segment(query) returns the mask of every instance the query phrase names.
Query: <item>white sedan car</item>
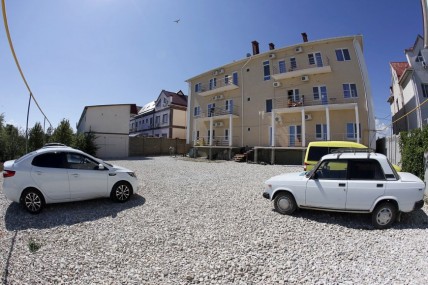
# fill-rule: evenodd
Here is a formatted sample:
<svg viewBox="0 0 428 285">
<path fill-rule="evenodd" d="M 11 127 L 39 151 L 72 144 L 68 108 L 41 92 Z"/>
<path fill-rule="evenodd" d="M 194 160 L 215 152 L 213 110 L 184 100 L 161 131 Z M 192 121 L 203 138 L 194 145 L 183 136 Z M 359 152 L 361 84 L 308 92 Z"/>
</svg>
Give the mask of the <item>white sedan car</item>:
<svg viewBox="0 0 428 285">
<path fill-rule="evenodd" d="M 8 199 L 22 204 L 26 210 L 32 213 L 39 213 L 45 204 L 74 201 L 106 197 L 118 202 L 127 202 L 138 186 L 138 182 L 134 172 L 124 168 L 106 163 L 83 152 L 69 147 L 53 145 L 45 147 L 27 154 L 17 160 L 5 161 L 3 175 L 3 192 Z"/>
<path fill-rule="evenodd" d="M 266 186 L 262 196 L 274 202 L 275 210 L 282 214 L 291 214 L 298 208 L 303 208 L 330 211 L 361 213 L 372 213 L 372 224 L 377 228 L 382 229 L 390 227 L 400 212 L 410 212 L 423 207 L 424 182 L 414 175 L 410 173 L 401 172 L 397 173 L 389 161 L 384 155 L 366 151 L 362 153 L 356 150 L 324 155 L 311 172 L 289 173 L 273 177 L 265 182 Z"/>
</svg>

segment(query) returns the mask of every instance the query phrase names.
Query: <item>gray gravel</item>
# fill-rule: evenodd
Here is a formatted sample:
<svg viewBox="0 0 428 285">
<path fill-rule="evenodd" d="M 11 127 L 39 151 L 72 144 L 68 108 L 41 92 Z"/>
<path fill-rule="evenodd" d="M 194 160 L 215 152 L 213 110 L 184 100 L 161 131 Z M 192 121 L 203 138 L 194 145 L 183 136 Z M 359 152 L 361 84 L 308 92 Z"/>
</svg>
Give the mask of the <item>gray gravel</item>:
<svg viewBox="0 0 428 285">
<path fill-rule="evenodd" d="M 284 216 L 273 211 L 273 205 L 261 196 L 264 180 L 279 173 L 300 170 L 301 167 L 259 165 L 230 162 L 195 162 L 184 158 L 156 157 L 137 160 L 125 160 L 112 162 L 136 171 L 140 181 L 140 191 L 126 204 L 117 204 L 104 199 L 47 206 L 40 215 L 28 215 L 18 204 L 9 202 L 0 192 L 0 267 L 3 284 L 428 284 L 428 209 L 426 204 L 422 210 L 403 215 L 402 220 L 389 230 L 374 230 L 367 215 L 346 214 L 310 211 L 300 211 L 293 216 Z"/>
</svg>

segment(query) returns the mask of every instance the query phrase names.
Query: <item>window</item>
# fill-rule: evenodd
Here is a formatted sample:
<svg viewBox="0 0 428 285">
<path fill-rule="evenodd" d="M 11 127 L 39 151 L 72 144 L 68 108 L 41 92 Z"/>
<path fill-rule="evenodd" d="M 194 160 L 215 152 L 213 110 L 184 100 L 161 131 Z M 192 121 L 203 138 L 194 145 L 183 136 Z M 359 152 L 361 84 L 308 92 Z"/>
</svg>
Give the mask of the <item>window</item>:
<svg viewBox="0 0 428 285">
<path fill-rule="evenodd" d="M 316 124 L 316 139 L 321 140 L 327 140 L 327 125 L 325 124 Z"/>
<path fill-rule="evenodd" d="M 210 78 L 209 85 L 209 89 L 211 90 L 216 88 L 216 78 L 212 78 L 211 80 Z"/>
<path fill-rule="evenodd" d="M 357 137 L 357 125 L 354 123 L 347 123 L 346 130 L 347 138 L 350 139 L 356 139 Z M 359 138 L 361 138 L 361 126 L 359 123 L 358 128 L 359 134 Z"/>
<path fill-rule="evenodd" d="M 311 65 L 315 65 L 315 63 L 318 67 L 322 67 L 323 66 L 322 57 L 320 52 L 316 52 L 318 53 L 312 53 L 308 54 L 308 58 L 310 66 Z"/>
<path fill-rule="evenodd" d="M 158 125 L 160 124 L 160 116 L 156 116 L 155 119 L 155 124 Z"/>
<path fill-rule="evenodd" d="M 64 157 L 63 153 L 55 153 L 51 152 L 53 153 L 45 153 L 37 156 L 33 159 L 32 164 L 33 165 L 38 167 L 55 168 L 64 168 Z"/>
<path fill-rule="evenodd" d="M 424 60 L 423 59 L 423 55 L 422 57 L 421 51 L 419 51 L 418 56 L 417 56 L 415 61 L 418 62 L 423 62 Z"/>
<path fill-rule="evenodd" d="M 350 55 L 348 49 L 338 49 L 334 52 L 336 52 L 336 56 L 338 61 L 347 61 L 351 60 Z"/>
<path fill-rule="evenodd" d="M 270 80 L 270 65 L 269 61 L 264 61 L 263 64 L 264 76 L 264 80 Z"/>
<path fill-rule="evenodd" d="M 168 114 L 163 114 L 162 121 L 163 125 L 164 124 L 168 123 Z"/>
<path fill-rule="evenodd" d="M 66 157 L 67 159 L 68 168 L 72 169 L 89 170 L 94 170 L 98 169 L 98 167 L 99 163 L 83 155 L 74 153 L 67 153 Z"/>
<path fill-rule="evenodd" d="M 317 169 L 316 171 L 316 175 L 318 179 L 322 180 L 326 179 L 331 180 L 344 180 L 347 178 L 347 174 L 348 162 L 345 160 L 324 160 Z"/>
<path fill-rule="evenodd" d="M 286 71 L 286 65 L 285 60 L 281 60 L 281 62 L 280 60 L 278 64 L 279 66 L 279 73 L 285 73 Z"/>
<path fill-rule="evenodd" d="M 229 85 L 229 75 L 225 75 L 224 80 L 225 86 Z"/>
<path fill-rule="evenodd" d="M 290 71 L 296 70 L 297 68 L 297 62 L 295 58 L 293 57 L 291 58 L 290 59 Z"/>
<path fill-rule="evenodd" d="M 299 89 L 290 89 L 292 90 L 288 90 L 288 100 L 291 100 L 292 103 L 300 102 L 300 100 Z M 290 101 L 289 102 L 290 104 Z"/>
<path fill-rule="evenodd" d="M 201 83 L 197 83 L 196 85 L 195 83 L 195 92 L 201 92 Z"/>
<path fill-rule="evenodd" d="M 215 103 L 212 103 L 208 104 L 207 108 L 208 112 L 208 117 L 211 117 L 215 115 Z"/>
<path fill-rule="evenodd" d="M 266 112 L 269 113 L 272 111 L 272 106 L 273 108 L 272 103 L 272 99 L 267 99 L 266 102 Z"/>
<path fill-rule="evenodd" d="M 344 98 L 354 98 L 358 97 L 357 91 L 356 84 L 352 84 L 345 83 L 347 84 L 343 84 L 343 90 Z"/>
<path fill-rule="evenodd" d="M 229 130 L 227 129 L 224 130 L 225 141 L 228 141 L 229 139 Z"/>
<path fill-rule="evenodd" d="M 233 99 L 229 99 L 225 101 L 225 110 L 229 112 L 226 112 L 230 114 L 233 113 Z"/>
<path fill-rule="evenodd" d="M 194 117 L 196 117 L 200 116 L 200 106 L 196 106 L 195 108 L 194 106 Z"/>
<path fill-rule="evenodd" d="M 234 85 L 238 85 L 238 73 L 236 72 L 234 72 L 232 76 L 233 76 L 233 83 Z"/>
<path fill-rule="evenodd" d="M 313 88 L 313 99 L 316 100 L 322 100 L 324 104 L 327 104 L 327 90 L 326 86 L 316 86 L 314 87 Z"/>
<path fill-rule="evenodd" d="M 428 84 L 422 84 L 421 87 L 422 85 L 423 97 L 428 97 Z"/>
<path fill-rule="evenodd" d="M 349 179 L 356 180 L 385 180 L 385 176 L 383 172 L 382 167 L 380 166 L 378 161 L 374 160 L 349 160 Z"/>
</svg>

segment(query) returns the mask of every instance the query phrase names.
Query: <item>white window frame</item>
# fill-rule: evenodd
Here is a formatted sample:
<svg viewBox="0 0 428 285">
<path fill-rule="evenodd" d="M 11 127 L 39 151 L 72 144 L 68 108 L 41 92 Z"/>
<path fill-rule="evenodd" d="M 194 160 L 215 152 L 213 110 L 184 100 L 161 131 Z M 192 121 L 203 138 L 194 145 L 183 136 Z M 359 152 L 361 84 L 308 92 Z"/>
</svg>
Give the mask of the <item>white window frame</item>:
<svg viewBox="0 0 428 285">
<path fill-rule="evenodd" d="M 264 81 L 270 80 L 271 78 L 270 66 L 270 62 L 268 59 L 267 61 L 263 61 L 263 69 Z M 266 70 L 266 65 L 269 68 L 267 69 Z M 268 74 L 266 74 L 266 71 L 268 71 Z"/>
<path fill-rule="evenodd" d="M 338 61 L 351 61 L 351 58 L 350 53 L 348 48 L 340 48 L 335 50 L 337 62 Z M 344 50 L 347 50 L 349 57 L 349 59 L 346 59 L 345 55 Z M 341 60 L 338 58 L 337 57 L 337 52 L 340 52 L 342 57 L 342 60 Z"/>
<path fill-rule="evenodd" d="M 345 99 L 358 98 L 358 94 L 357 85 L 356 83 L 344 83 L 342 84 L 343 94 L 343 98 Z M 350 96 L 348 97 L 345 96 L 345 92 L 344 85 L 347 85 L 349 89 Z M 353 94 L 351 87 L 351 85 L 355 85 L 355 93 L 357 94 Z"/>
</svg>

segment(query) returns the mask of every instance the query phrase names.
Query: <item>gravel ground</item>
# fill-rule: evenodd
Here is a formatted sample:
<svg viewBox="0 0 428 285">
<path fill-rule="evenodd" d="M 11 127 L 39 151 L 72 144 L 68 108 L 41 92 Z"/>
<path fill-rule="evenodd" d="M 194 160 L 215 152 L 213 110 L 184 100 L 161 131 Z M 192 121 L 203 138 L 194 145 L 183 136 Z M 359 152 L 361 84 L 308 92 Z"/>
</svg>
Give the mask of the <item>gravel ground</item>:
<svg viewBox="0 0 428 285">
<path fill-rule="evenodd" d="M 300 211 L 292 216 L 284 216 L 273 211 L 273 205 L 261 196 L 264 180 L 278 173 L 301 170 L 301 167 L 259 165 L 230 162 L 199 162 L 182 158 L 156 157 L 137 160 L 112 161 L 117 164 L 135 170 L 140 180 L 140 191 L 126 204 L 117 204 L 105 199 L 53 205 L 48 205 L 40 215 L 28 215 L 18 204 L 9 202 L 0 192 L 0 274 L 3 284 L 428 284 L 428 207 L 403 216 L 401 221 L 388 230 L 374 230 L 367 215 L 346 214 L 310 211 Z"/>
</svg>

